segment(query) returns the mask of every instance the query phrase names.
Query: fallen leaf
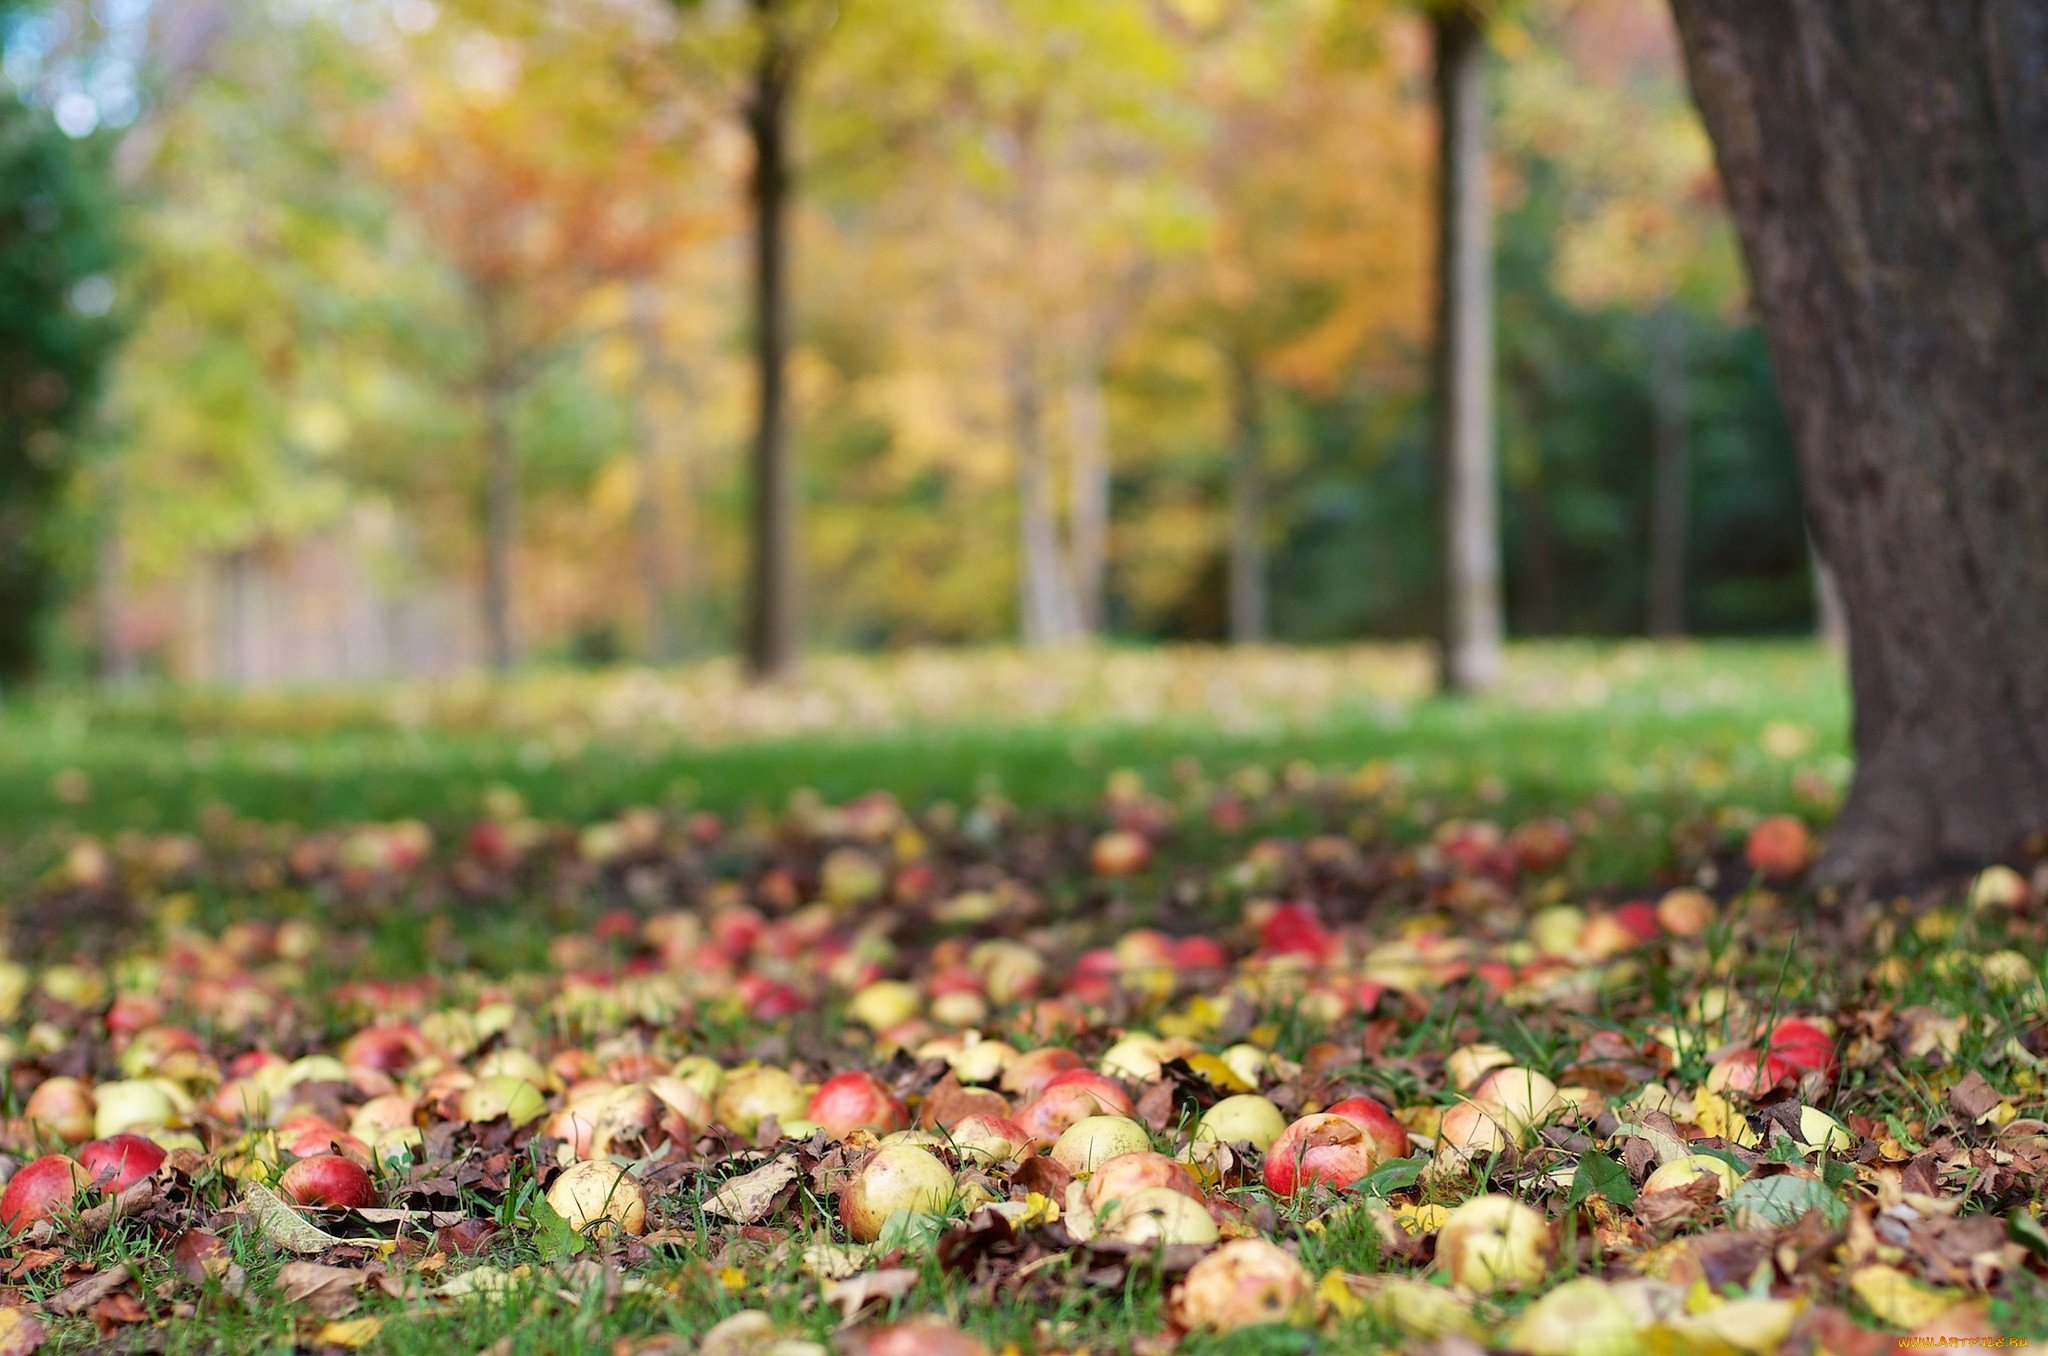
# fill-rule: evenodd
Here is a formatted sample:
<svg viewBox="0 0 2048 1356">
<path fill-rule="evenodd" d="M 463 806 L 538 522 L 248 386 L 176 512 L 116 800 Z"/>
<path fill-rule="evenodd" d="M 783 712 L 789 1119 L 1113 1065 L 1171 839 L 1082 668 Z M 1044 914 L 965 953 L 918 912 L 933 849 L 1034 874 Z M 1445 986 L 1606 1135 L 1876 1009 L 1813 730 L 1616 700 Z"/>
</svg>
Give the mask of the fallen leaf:
<svg viewBox="0 0 2048 1356">
<path fill-rule="evenodd" d="M 1923 1285 L 1895 1267 L 1873 1262 L 1857 1268 L 1850 1278 L 1851 1289 L 1878 1318 L 1893 1326 L 1913 1330 L 1930 1323 L 1960 1301 L 1961 1296 L 1954 1292 L 1940 1291 Z"/>
<path fill-rule="evenodd" d="M 0 1309 L 0 1356 L 29 1356 L 43 1344 L 47 1335 L 46 1327 L 39 1318 L 21 1308 L 9 1306 Z"/>
<path fill-rule="evenodd" d="M 315 1334 L 315 1341 L 321 1344 L 353 1348 L 365 1346 L 376 1338 L 382 1326 L 382 1319 L 374 1317 L 362 1317 L 354 1319 L 327 1323 Z"/>
<path fill-rule="evenodd" d="M 368 1279 L 364 1271 L 356 1269 L 328 1266 L 312 1262 L 294 1261 L 283 1266 L 278 1273 L 277 1282 L 286 1300 L 324 1318 L 338 1315 L 354 1305 L 356 1290 Z"/>
<path fill-rule="evenodd" d="M 777 1196 L 799 1176 L 795 1157 L 784 1154 L 757 1169 L 723 1184 L 703 1205 L 704 1211 L 743 1224 L 757 1223 L 769 1213 Z"/>
<path fill-rule="evenodd" d="M 919 1272 L 906 1268 L 896 1268 L 863 1273 L 841 1280 L 827 1283 L 822 1291 L 825 1302 L 839 1307 L 844 1319 L 850 1321 L 871 1304 L 884 1304 L 908 1293 L 917 1283 Z"/>
<path fill-rule="evenodd" d="M 86 1310 L 127 1283 L 130 1278 L 130 1268 L 125 1264 L 118 1264 L 112 1268 L 81 1279 L 44 1302 L 45 1310 L 64 1316 L 76 1315 Z"/>
<path fill-rule="evenodd" d="M 1948 1097 L 1949 1104 L 1968 1121 L 1975 1122 L 1998 1106 L 2004 1097 L 1984 1078 L 1981 1072 L 1972 1069 L 1949 1090 Z"/>
<path fill-rule="evenodd" d="M 298 1210 L 269 1188 L 259 1183 L 248 1183 L 244 1189 L 243 1204 L 262 1235 L 274 1245 L 285 1250 L 300 1253 L 318 1253 L 335 1246 L 346 1246 L 349 1241 L 326 1232 L 303 1217 Z"/>
</svg>

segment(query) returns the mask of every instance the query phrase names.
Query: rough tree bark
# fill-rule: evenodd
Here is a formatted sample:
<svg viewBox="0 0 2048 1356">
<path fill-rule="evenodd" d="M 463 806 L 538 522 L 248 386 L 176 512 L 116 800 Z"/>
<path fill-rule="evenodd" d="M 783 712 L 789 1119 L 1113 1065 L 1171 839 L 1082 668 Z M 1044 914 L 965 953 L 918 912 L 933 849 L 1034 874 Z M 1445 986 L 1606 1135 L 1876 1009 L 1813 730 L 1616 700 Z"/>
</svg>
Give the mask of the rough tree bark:
<svg viewBox="0 0 2048 1356">
<path fill-rule="evenodd" d="M 1494 355 L 1492 225 L 1487 178 L 1488 116 L 1485 81 L 1488 50 L 1481 19 L 1461 5 L 1438 10 L 1433 17 L 1440 140 L 1438 236 L 1438 310 L 1434 368 L 1437 455 L 1443 507 L 1443 604 L 1439 680 L 1448 692 L 1477 692 L 1492 686 L 1500 673 L 1504 632 L 1492 396 Z"/>
<path fill-rule="evenodd" d="M 1815 546 L 1835 577 L 1846 612 L 1857 772 L 1820 867 L 1825 880 L 1886 879 L 1993 859 L 2048 823 L 2048 491 L 2048 38 L 2048 7 L 2035 0 L 1673 0 L 1694 92 L 1713 138 L 1801 459 Z"/>
<path fill-rule="evenodd" d="M 1263 463 L 1260 380 L 1253 357 L 1238 346 L 1229 353 L 1232 432 L 1228 516 L 1228 612 L 1230 641 L 1235 644 L 1258 644 L 1267 639 L 1267 603 L 1265 581 Z"/>
<path fill-rule="evenodd" d="M 1686 627 L 1685 602 L 1690 492 L 1690 450 L 1684 332 L 1683 321 L 1674 305 L 1661 305 L 1649 319 L 1649 382 L 1652 407 L 1652 499 L 1650 519 L 1647 626 L 1650 636 L 1667 639 L 1683 636 Z"/>
<path fill-rule="evenodd" d="M 752 463 L 751 550 L 745 638 L 746 664 L 755 679 L 771 679 L 785 674 L 794 666 L 798 649 L 795 543 L 797 506 L 795 472 L 787 409 L 786 364 L 789 335 L 787 276 L 790 189 L 789 126 L 798 57 L 777 23 L 778 0 L 753 0 L 763 37 L 744 114 L 755 158 L 749 187 L 753 230 L 753 296 L 757 405 Z"/>
</svg>

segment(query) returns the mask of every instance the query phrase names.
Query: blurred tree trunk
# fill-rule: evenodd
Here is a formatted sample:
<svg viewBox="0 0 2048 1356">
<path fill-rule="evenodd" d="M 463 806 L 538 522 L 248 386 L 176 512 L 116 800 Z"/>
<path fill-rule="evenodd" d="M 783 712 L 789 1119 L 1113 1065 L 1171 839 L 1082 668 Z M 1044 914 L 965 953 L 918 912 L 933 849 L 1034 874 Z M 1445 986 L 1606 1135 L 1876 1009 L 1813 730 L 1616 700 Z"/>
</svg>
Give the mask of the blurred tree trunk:
<svg viewBox="0 0 2048 1356">
<path fill-rule="evenodd" d="M 516 381 L 503 332 L 503 319 L 497 301 L 487 295 L 484 302 L 486 351 L 480 391 L 485 467 L 485 563 L 482 606 L 488 660 L 494 669 L 508 671 L 517 661 L 517 639 L 513 615 L 517 542 L 520 514 L 520 470 L 511 428 L 511 407 L 516 391 Z"/>
<path fill-rule="evenodd" d="M 1824 880 L 1889 879 L 2001 857 L 2048 821 L 2048 435 L 2048 9 L 2036 0 L 1774 0 L 1674 0 L 1693 90 L 1712 136 L 1800 455 L 1815 547 L 1836 578 L 1846 613 L 1857 771 L 1821 863 Z"/>
<path fill-rule="evenodd" d="M 1239 344 L 1229 350 L 1232 439 L 1228 516 L 1228 598 L 1229 638 L 1233 644 L 1258 644 L 1267 639 L 1267 605 L 1265 581 L 1262 390 L 1254 358 Z"/>
<path fill-rule="evenodd" d="M 778 20 L 779 0 L 754 0 L 762 40 L 744 115 L 755 155 L 749 191 L 753 226 L 753 312 L 758 405 L 752 463 L 752 548 L 745 628 L 746 664 L 755 679 L 784 676 L 795 664 L 798 646 L 795 546 L 797 491 L 787 406 L 786 373 L 789 327 L 787 278 L 790 190 L 789 135 L 798 56 L 783 34 Z"/>
<path fill-rule="evenodd" d="M 123 193 L 133 192 L 146 181 L 161 149 L 166 115 L 212 68 L 213 60 L 230 33 L 241 0 L 160 0 L 149 10 L 143 63 L 149 76 L 150 104 L 122 135 L 111 157 L 114 180 Z M 118 683 L 132 680 L 138 673 L 138 658 L 129 642 L 128 559 L 122 516 L 125 468 L 117 455 L 107 457 L 97 477 L 101 502 L 94 574 L 94 606 L 101 678 Z M 90 31 L 88 7 L 75 2 L 64 7 L 67 26 L 74 34 Z"/>
<path fill-rule="evenodd" d="M 1556 635 L 1563 629 L 1557 528 L 1551 509 L 1550 492 L 1540 472 L 1520 495 L 1523 526 L 1521 550 L 1519 554 L 1520 623 L 1529 635 Z"/>
<path fill-rule="evenodd" d="M 1040 308 L 1035 288 L 1039 272 L 1042 237 L 1043 188 L 1036 113 L 1027 108 L 1012 125 L 1013 187 L 1010 205 L 1015 246 L 1017 296 L 1013 297 L 1007 360 L 1012 445 L 1017 477 L 1019 619 L 1021 642 L 1033 647 L 1068 643 L 1080 635 L 1078 609 L 1062 543 L 1051 463 L 1045 440 Z"/>
<path fill-rule="evenodd" d="M 1071 573 L 1078 628 L 1085 635 L 1099 635 L 1106 626 L 1108 535 L 1110 508 L 1110 468 L 1108 416 L 1104 392 L 1104 358 L 1100 345 L 1092 345 L 1082 356 L 1068 389 L 1066 402 L 1071 458 L 1069 468 L 1069 526 Z"/>
<path fill-rule="evenodd" d="M 1440 683 L 1449 692 L 1478 692 L 1491 687 L 1500 674 L 1504 634 L 1493 408 L 1493 237 L 1488 185 L 1487 43 L 1481 19 L 1462 6 L 1439 9 L 1433 18 L 1440 141 L 1437 275 L 1439 296 L 1434 362 L 1436 438 L 1443 511 L 1443 610 L 1440 643 Z"/>
<path fill-rule="evenodd" d="M 1690 496 L 1690 450 L 1684 322 L 1674 303 L 1660 305 L 1649 319 L 1649 380 L 1652 409 L 1652 497 L 1649 540 L 1648 632 L 1655 638 L 1682 637 L 1686 628 L 1685 602 Z"/>
<path fill-rule="evenodd" d="M 635 455 L 639 484 L 634 523 L 645 612 L 645 658 L 653 664 L 672 662 L 680 655 L 675 623 L 675 587 L 669 563 L 670 528 L 665 520 L 661 491 L 663 475 L 659 421 L 654 405 L 665 361 L 660 328 L 660 296 L 649 279 L 636 281 L 632 297 L 634 334 L 639 357 L 633 396 Z"/>
</svg>

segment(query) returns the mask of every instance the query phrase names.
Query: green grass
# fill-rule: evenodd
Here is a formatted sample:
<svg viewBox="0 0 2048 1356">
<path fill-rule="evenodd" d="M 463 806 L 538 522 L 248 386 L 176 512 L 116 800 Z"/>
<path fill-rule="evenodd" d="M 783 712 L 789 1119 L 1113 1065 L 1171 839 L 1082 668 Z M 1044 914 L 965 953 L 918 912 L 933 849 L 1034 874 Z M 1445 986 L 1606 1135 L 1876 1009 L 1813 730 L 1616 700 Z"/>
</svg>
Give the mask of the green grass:
<svg viewBox="0 0 2048 1356">
<path fill-rule="evenodd" d="M 1419 785 L 1498 804 L 1504 814 L 1579 804 L 1603 792 L 1654 805 L 1670 795 L 1783 802 L 1795 760 L 1773 755 L 1761 742 L 1767 726 L 1786 725 L 1800 762 L 1842 771 L 1846 710 L 1836 657 L 1807 644 L 1723 643 L 1679 647 L 1550 645 L 1516 649 L 1506 694 L 1483 702 L 1379 700 L 1368 693 L 1312 711 L 1258 710 L 1250 723 L 1179 712 L 1146 723 L 1078 715 L 1052 722 L 989 715 L 895 724 L 876 733 L 836 731 L 697 743 L 668 729 L 550 738 L 540 729 L 381 728 L 344 696 L 316 692 L 258 699 L 261 718 L 239 723 L 231 699 L 194 706 L 174 691 L 113 699 L 78 692 L 44 693 L 0 710 L 0 835 L 194 827 L 219 806 L 253 818 L 310 825 L 416 816 L 440 824 L 475 813 L 488 786 L 513 787 L 539 816 L 585 822 L 628 805 L 685 803 L 722 811 L 781 805 L 800 787 L 837 802 L 879 788 L 914 804 L 997 794 L 1029 809 L 1075 808 L 1094 799 L 1111 769 L 1131 768 L 1160 784 L 1178 759 L 1192 758 L 1213 772 L 1253 763 L 1273 769 L 1300 758 L 1328 768 L 1388 758 L 1406 766 Z M 303 732 L 288 732 L 295 699 L 307 713 Z"/>
<path fill-rule="evenodd" d="M 472 709 L 426 690 L 412 695 L 437 716 L 401 729 L 384 715 L 403 694 L 312 693 L 246 702 L 178 693 L 43 692 L 0 710 L 0 892 L 44 868 L 77 833 L 200 829 L 224 818 L 312 826 L 417 817 L 452 831 L 476 817 L 493 788 L 511 788 L 539 818 L 583 824 L 637 803 L 741 813 L 784 806 L 800 791 L 837 803 L 880 788 L 913 805 L 1003 800 L 1057 822 L 1091 810 L 1113 771 L 1132 770 L 1163 792 L 1192 777 L 1284 779 L 1291 762 L 1347 771 L 1378 762 L 1406 789 L 1380 833 L 1412 841 L 1453 816 L 1478 812 L 1508 824 L 1542 812 L 1577 815 L 1584 848 L 1569 880 L 1573 892 L 1624 888 L 1663 869 L 1677 824 L 1790 807 L 1818 819 L 1845 778 L 1845 706 L 1836 658 L 1809 645 L 1719 644 L 1669 648 L 1552 645 L 1517 649 L 1504 694 L 1476 704 L 1362 692 L 1308 709 L 1213 713 L 1182 707 L 1151 719 L 1107 718 L 1069 709 L 1050 719 L 958 713 L 882 720 L 869 732 L 758 731 L 693 740 L 665 727 L 549 734 L 548 717 L 599 695 L 575 676 L 542 676 L 546 699 L 523 705 L 515 683 L 503 727 L 446 714 Z M 824 1217 L 812 1208 L 782 1248 L 721 1260 L 667 1253 L 631 1272 L 645 1287 L 615 1299 L 556 1275 L 533 1228 L 505 1229 L 486 1261 L 528 1271 L 507 1295 L 412 1313 L 399 1301 L 366 1298 L 356 1312 L 386 1319 L 374 1349 L 389 1352 L 610 1350 L 615 1342 L 671 1332 L 687 1341 L 741 1308 L 764 1308 L 789 1330 L 828 1344 L 839 1321 L 800 1264 L 805 1228 L 829 1238 Z M 346 975 L 529 969 L 543 964 L 545 941 L 603 901 L 543 899 L 429 919 L 414 907 L 322 903 L 282 889 L 256 902 L 213 880 L 193 902 L 208 926 L 257 910 L 317 916 L 362 949 L 318 958 L 305 978 L 311 993 Z M 884 1313 L 950 1312 L 996 1348 L 1124 1350 L 1161 1326 L 1160 1278 L 1140 1265 L 1120 1287 L 1063 1286 L 1054 1300 L 1000 1294 L 969 1304 L 929 1257 L 911 1256 L 920 1281 Z M 1538 1068 L 1562 1069 L 1588 1034 L 1680 1023 L 1699 979 L 1650 968 L 1626 994 L 1600 993 L 1587 1011 L 1523 1014 L 1449 990 L 1389 1048 L 1397 1056 L 1492 1040 Z M 1986 994 L 1944 959 L 2009 943 L 1968 923 L 1955 937 L 1923 936 L 1903 924 L 1889 944 L 1906 966 L 1897 1002 L 1980 1014 L 1959 1055 L 1998 1071 L 2006 1040 L 2030 1029 L 2030 994 Z M 152 1329 L 172 1352 L 290 1350 L 318 1328 L 274 1290 L 280 1258 L 256 1238 L 229 1240 L 250 1281 L 246 1301 L 209 1289 L 194 1320 Z M 1831 1006 L 1855 980 L 1826 965 L 1789 965 L 1790 917 L 1748 917 L 1737 902 L 1715 943 L 1754 1002 Z M 1120 892 L 1102 921 L 1141 923 L 1169 880 L 1205 871 L 1217 907 L 1241 908 L 1244 891 L 1215 884 L 1246 840 L 1183 834 L 1165 864 Z M 1278 1229 L 1315 1269 L 1371 1273 L 1384 1267 L 1378 1235 L 1363 1214 L 1303 1226 L 1284 1212 Z M 1187 1344 L 1197 1354 L 1366 1349 L 1400 1336 L 1363 1318 L 1315 1336 L 1276 1328 Z M 1897 1079 L 1866 1088 L 1852 1079 L 1845 1092 L 1870 1113 L 1924 1119 L 1942 1092 Z M 159 1242 L 117 1227 L 96 1246 L 138 1270 L 145 1295 L 171 1276 Z M 2014 1289 L 1999 1311 L 2015 1332 L 2048 1331 L 2048 1303 L 2031 1283 Z M 705 1013 L 694 1046 L 740 1059 L 759 1033 Z M 1299 835 L 1353 827 L 1292 799 L 1261 831 Z M 1272 1049 L 1293 1059 L 1332 1034 L 1276 1009 Z M 1406 1103 L 1418 1092 L 1410 1073 L 1366 1066 L 1351 1073 Z M 49 1350 L 85 1350 L 97 1339 L 87 1322 L 60 1324 Z M 56 1289 L 52 1275 L 22 1286 L 31 1299 Z"/>
</svg>

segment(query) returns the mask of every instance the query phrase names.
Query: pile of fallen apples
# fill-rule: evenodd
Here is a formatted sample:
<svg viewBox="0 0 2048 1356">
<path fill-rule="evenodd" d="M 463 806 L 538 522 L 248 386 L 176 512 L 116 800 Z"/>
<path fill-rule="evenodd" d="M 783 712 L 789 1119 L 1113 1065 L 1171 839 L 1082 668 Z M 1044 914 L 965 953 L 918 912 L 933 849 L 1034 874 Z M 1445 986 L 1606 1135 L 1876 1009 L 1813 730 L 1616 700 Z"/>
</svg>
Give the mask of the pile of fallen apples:
<svg viewBox="0 0 2048 1356">
<path fill-rule="evenodd" d="M 567 832 L 504 807 L 445 851 L 416 823 L 304 836 L 273 852 L 248 833 L 79 845 L 45 881 L 52 898 L 119 890 L 157 906 L 157 937 L 100 963 L 0 964 L 0 1055 L 12 1076 L 0 1225 L 53 1258 L 123 1218 L 163 1242 L 239 1226 L 293 1251 L 378 1247 L 401 1267 L 440 1254 L 481 1269 L 521 1257 L 518 1230 L 559 1223 L 626 1269 L 719 1258 L 768 1230 L 823 1288 L 874 1269 L 934 1266 L 965 1292 L 1022 1303 L 1101 1269 L 1158 1276 L 1171 1338 L 1269 1324 L 1357 1326 L 1412 1339 L 1488 1341 L 1529 1352 L 1888 1350 L 1890 1335 L 1989 1332 L 1992 1302 L 2048 1258 L 2031 1205 L 2048 1187 L 2048 1125 L 2037 1118 L 2048 1046 L 1957 1012 L 1898 1008 L 1873 995 L 1903 979 L 1883 958 L 1820 1011 L 1745 983 L 1744 956 L 1797 921 L 1768 890 L 1803 871 L 1813 844 L 1798 819 L 1762 819 L 1697 880 L 1596 907 L 1565 902 L 1573 826 L 1454 821 L 1421 845 L 1370 851 L 1344 835 L 1255 840 L 1211 875 L 1208 890 L 1236 911 L 1224 925 L 1180 937 L 1143 925 L 1098 932 L 1152 888 L 1180 812 L 1125 785 L 1071 860 L 1027 870 L 989 845 L 1025 833 L 1017 822 L 916 822 L 885 797 L 797 812 L 800 831 L 768 845 L 714 819 L 637 813 Z M 337 909 L 514 897 L 551 871 L 609 907 L 554 943 L 544 973 L 308 980 L 343 945 L 316 916 L 198 931 L 175 898 L 208 877 L 292 887 Z M 1973 918 L 2028 936 L 2039 883 L 1994 867 L 1958 903 L 1906 924 L 1933 945 Z M 1985 991 L 2039 999 L 2038 967 L 2017 949 L 1941 952 Z M 513 1228 L 462 1216 L 464 1200 L 504 1199 L 524 1180 L 543 1194 Z M 704 1335 L 707 1350 L 743 1351 L 773 1325 L 754 1308 Z M 1382 1266 L 1364 1275 L 1317 1262 L 1321 1239 L 1359 1239 Z M 1203 803 L 1211 828 L 1244 829 L 1252 812 L 1234 791 Z M 919 1350 L 976 1349 L 956 1327 L 924 1323 Z M 1959 1058 L 1997 1035 L 1999 1086 Z M 1065 909 L 1053 904 L 1062 869 L 1086 884 Z M 439 1263 L 411 1273 L 422 1297 L 450 1273 Z"/>
</svg>

